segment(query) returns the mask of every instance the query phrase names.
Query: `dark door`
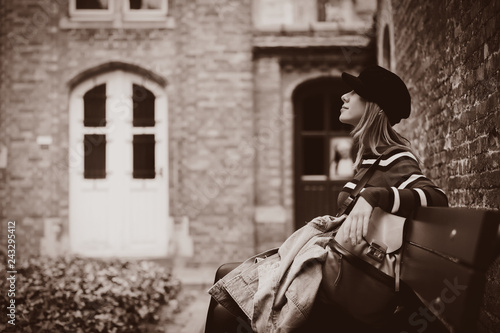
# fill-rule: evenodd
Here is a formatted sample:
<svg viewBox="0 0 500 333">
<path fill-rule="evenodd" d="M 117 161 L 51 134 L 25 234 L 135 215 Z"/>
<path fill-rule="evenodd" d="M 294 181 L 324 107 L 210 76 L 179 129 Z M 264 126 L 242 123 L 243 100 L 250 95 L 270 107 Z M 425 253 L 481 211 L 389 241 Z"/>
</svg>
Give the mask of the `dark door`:
<svg viewBox="0 0 500 333">
<path fill-rule="evenodd" d="M 349 89 L 340 78 L 321 78 L 306 82 L 297 87 L 293 95 L 294 111 L 294 153 L 295 225 L 297 229 L 301 227 L 308 221 L 317 216 L 330 214 L 335 215 L 337 208 L 337 197 L 344 184 L 353 176 L 352 165 L 354 155 L 351 138 L 349 134 L 352 127 L 339 122 L 340 109 L 342 105 L 341 95 L 349 91 Z"/>
</svg>

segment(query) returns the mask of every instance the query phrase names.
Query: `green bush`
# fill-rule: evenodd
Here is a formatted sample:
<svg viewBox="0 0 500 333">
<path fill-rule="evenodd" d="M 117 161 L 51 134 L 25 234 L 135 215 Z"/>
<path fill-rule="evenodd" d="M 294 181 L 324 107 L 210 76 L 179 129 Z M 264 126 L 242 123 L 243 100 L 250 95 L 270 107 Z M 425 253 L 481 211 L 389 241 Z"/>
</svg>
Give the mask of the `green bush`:
<svg viewBox="0 0 500 333">
<path fill-rule="evenodd" d="M 16 315 L 15 328 L 17 332 L 141 332 L 146 324 L 158 321 L 158 311 L 160 307 L 175 299 L 180 289 L 180 283 L 166 271 L 155 263 L 146 261 L 102 260 L 73 257 L 57 258 L 37 257 L 26 260 L 24 264 L 17 265 L 17 273 L 15 297 L 16 303 Z M 10 301 L 8 295 L 9 281 L 3 276 L 0 280 L 0 304 L 4 312 Z M 1 256 L 0 271 L 6 272 L 6 258 Z M 8 329 L 10 325 L 1 320 L 0 331 Z"/>
</svg>

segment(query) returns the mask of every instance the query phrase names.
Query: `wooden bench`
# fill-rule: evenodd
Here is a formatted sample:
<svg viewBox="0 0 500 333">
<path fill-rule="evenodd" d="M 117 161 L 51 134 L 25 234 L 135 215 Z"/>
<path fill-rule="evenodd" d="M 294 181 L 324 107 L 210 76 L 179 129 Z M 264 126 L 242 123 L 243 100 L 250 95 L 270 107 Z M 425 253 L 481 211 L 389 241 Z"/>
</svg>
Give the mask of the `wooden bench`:
<svg viewBox="0 0 500 333">
<path fill-rule="evenodd" d="M 414 218 L 408 221 L 405 232 L 405 244 L 401 274 L 401 278 L 414 292 L 420 296 L 427 307 L 434 312 L 446 326 L 450 332 L 474 332 L 484 288 L 486 271 L 488 267 L 498 255 L 500 238 L 499 233 L 500 213 L 491 211 L 460 208 L 420 208 Z M 417 325 L 425 326 L 425 318 L 415 315 L 411 320 Z"/>
<path fill-rule="evenodd" d="M 405 227 L 404 245 L 402 257 L 401 278 L 403 282 L 403 310 L 396 313 L 394 319 L 382 332 L 464 332 L 474 332 L 483 295 L 487 269 L 499 254 L 500 246 L 500 213 L 494 211 L 462 208 L 421 207 L 416 212 L 414 218 L 407 220 Z M 252 332 L 245 320 L 235 318 L 212 299 L 209 307 L 205 333 L 223 332 Z M 304 324 L 304 332 L 319 332 L 318 320 L 326 316 L 334 329 L 322 328 L 320 332 L 356 332 L 351 321 L 341 327 L 336 324 L 347 317 L 338 310 L 320 307 L 310 320 Z M 221 266 L 216 274 L 216 281 L 236 267 L 240 263 L 230 263 Z M 375 331 L 360 324 L 359 331 L 364 330 Z"/>
</svg>

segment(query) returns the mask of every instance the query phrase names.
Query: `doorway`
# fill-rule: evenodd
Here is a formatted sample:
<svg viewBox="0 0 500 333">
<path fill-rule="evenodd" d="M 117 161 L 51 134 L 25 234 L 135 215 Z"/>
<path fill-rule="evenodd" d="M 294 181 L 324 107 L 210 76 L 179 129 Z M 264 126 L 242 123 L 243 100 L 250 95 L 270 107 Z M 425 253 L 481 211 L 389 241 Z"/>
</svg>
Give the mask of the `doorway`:
<svg viewBox="0 0 500 333">
<path fill-rule="evenodd" d="M 169 234 L 168 181 L 167 103 L 164 89 L 155 83 L 135 74 L 119 70 L 100 75 L 82 83 L 73 90 L 70 97 L 70 115 L 69 172 L 70 190 L 69 215 L 71 248 L 74 253 L 86 256 L 156 257 L 167 256 Z"/>
<path fill-rule="evenodd" d="M 353 175 L 353 166 L 354 149 L 350 135 L 351 126 L 343 124 L 339 121 L 340 109 L 342 105 L 341 96 L 350 90 L 340 78 L 327 77 L 311 80 L 299 85 L 295 90 L 293 96 L 294 116 L 294 176 L 295 228 L 298 229 L 313 218 L 322 215 L 335 215 L 337 210 L 337 196 L 345 184 Z"/>
</svg>

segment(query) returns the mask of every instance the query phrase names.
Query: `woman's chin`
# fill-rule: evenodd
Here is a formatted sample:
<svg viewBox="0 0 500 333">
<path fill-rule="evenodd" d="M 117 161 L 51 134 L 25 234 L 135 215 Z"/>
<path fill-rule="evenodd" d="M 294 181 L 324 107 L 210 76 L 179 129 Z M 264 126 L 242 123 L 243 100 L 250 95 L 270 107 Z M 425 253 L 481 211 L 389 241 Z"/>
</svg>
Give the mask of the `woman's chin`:
<svg viewBox="0 0 500 333">
<path fill-rule="evenodd" d="M 355 127 L 355 126 L 359 123 L 360 119 L 355 119 L 344 117 L 341 116 L 343 115 L 340 115 L 339 120 L 341 123 Z"/>
<path fill-rule="evenodd" d="M 344 119 L 341 117 L 339 117 L 339 121 L 344 124 L 350 125 L 354 126 L 351 121 L 348 120 L 350 119 Z"/>
</svg>

